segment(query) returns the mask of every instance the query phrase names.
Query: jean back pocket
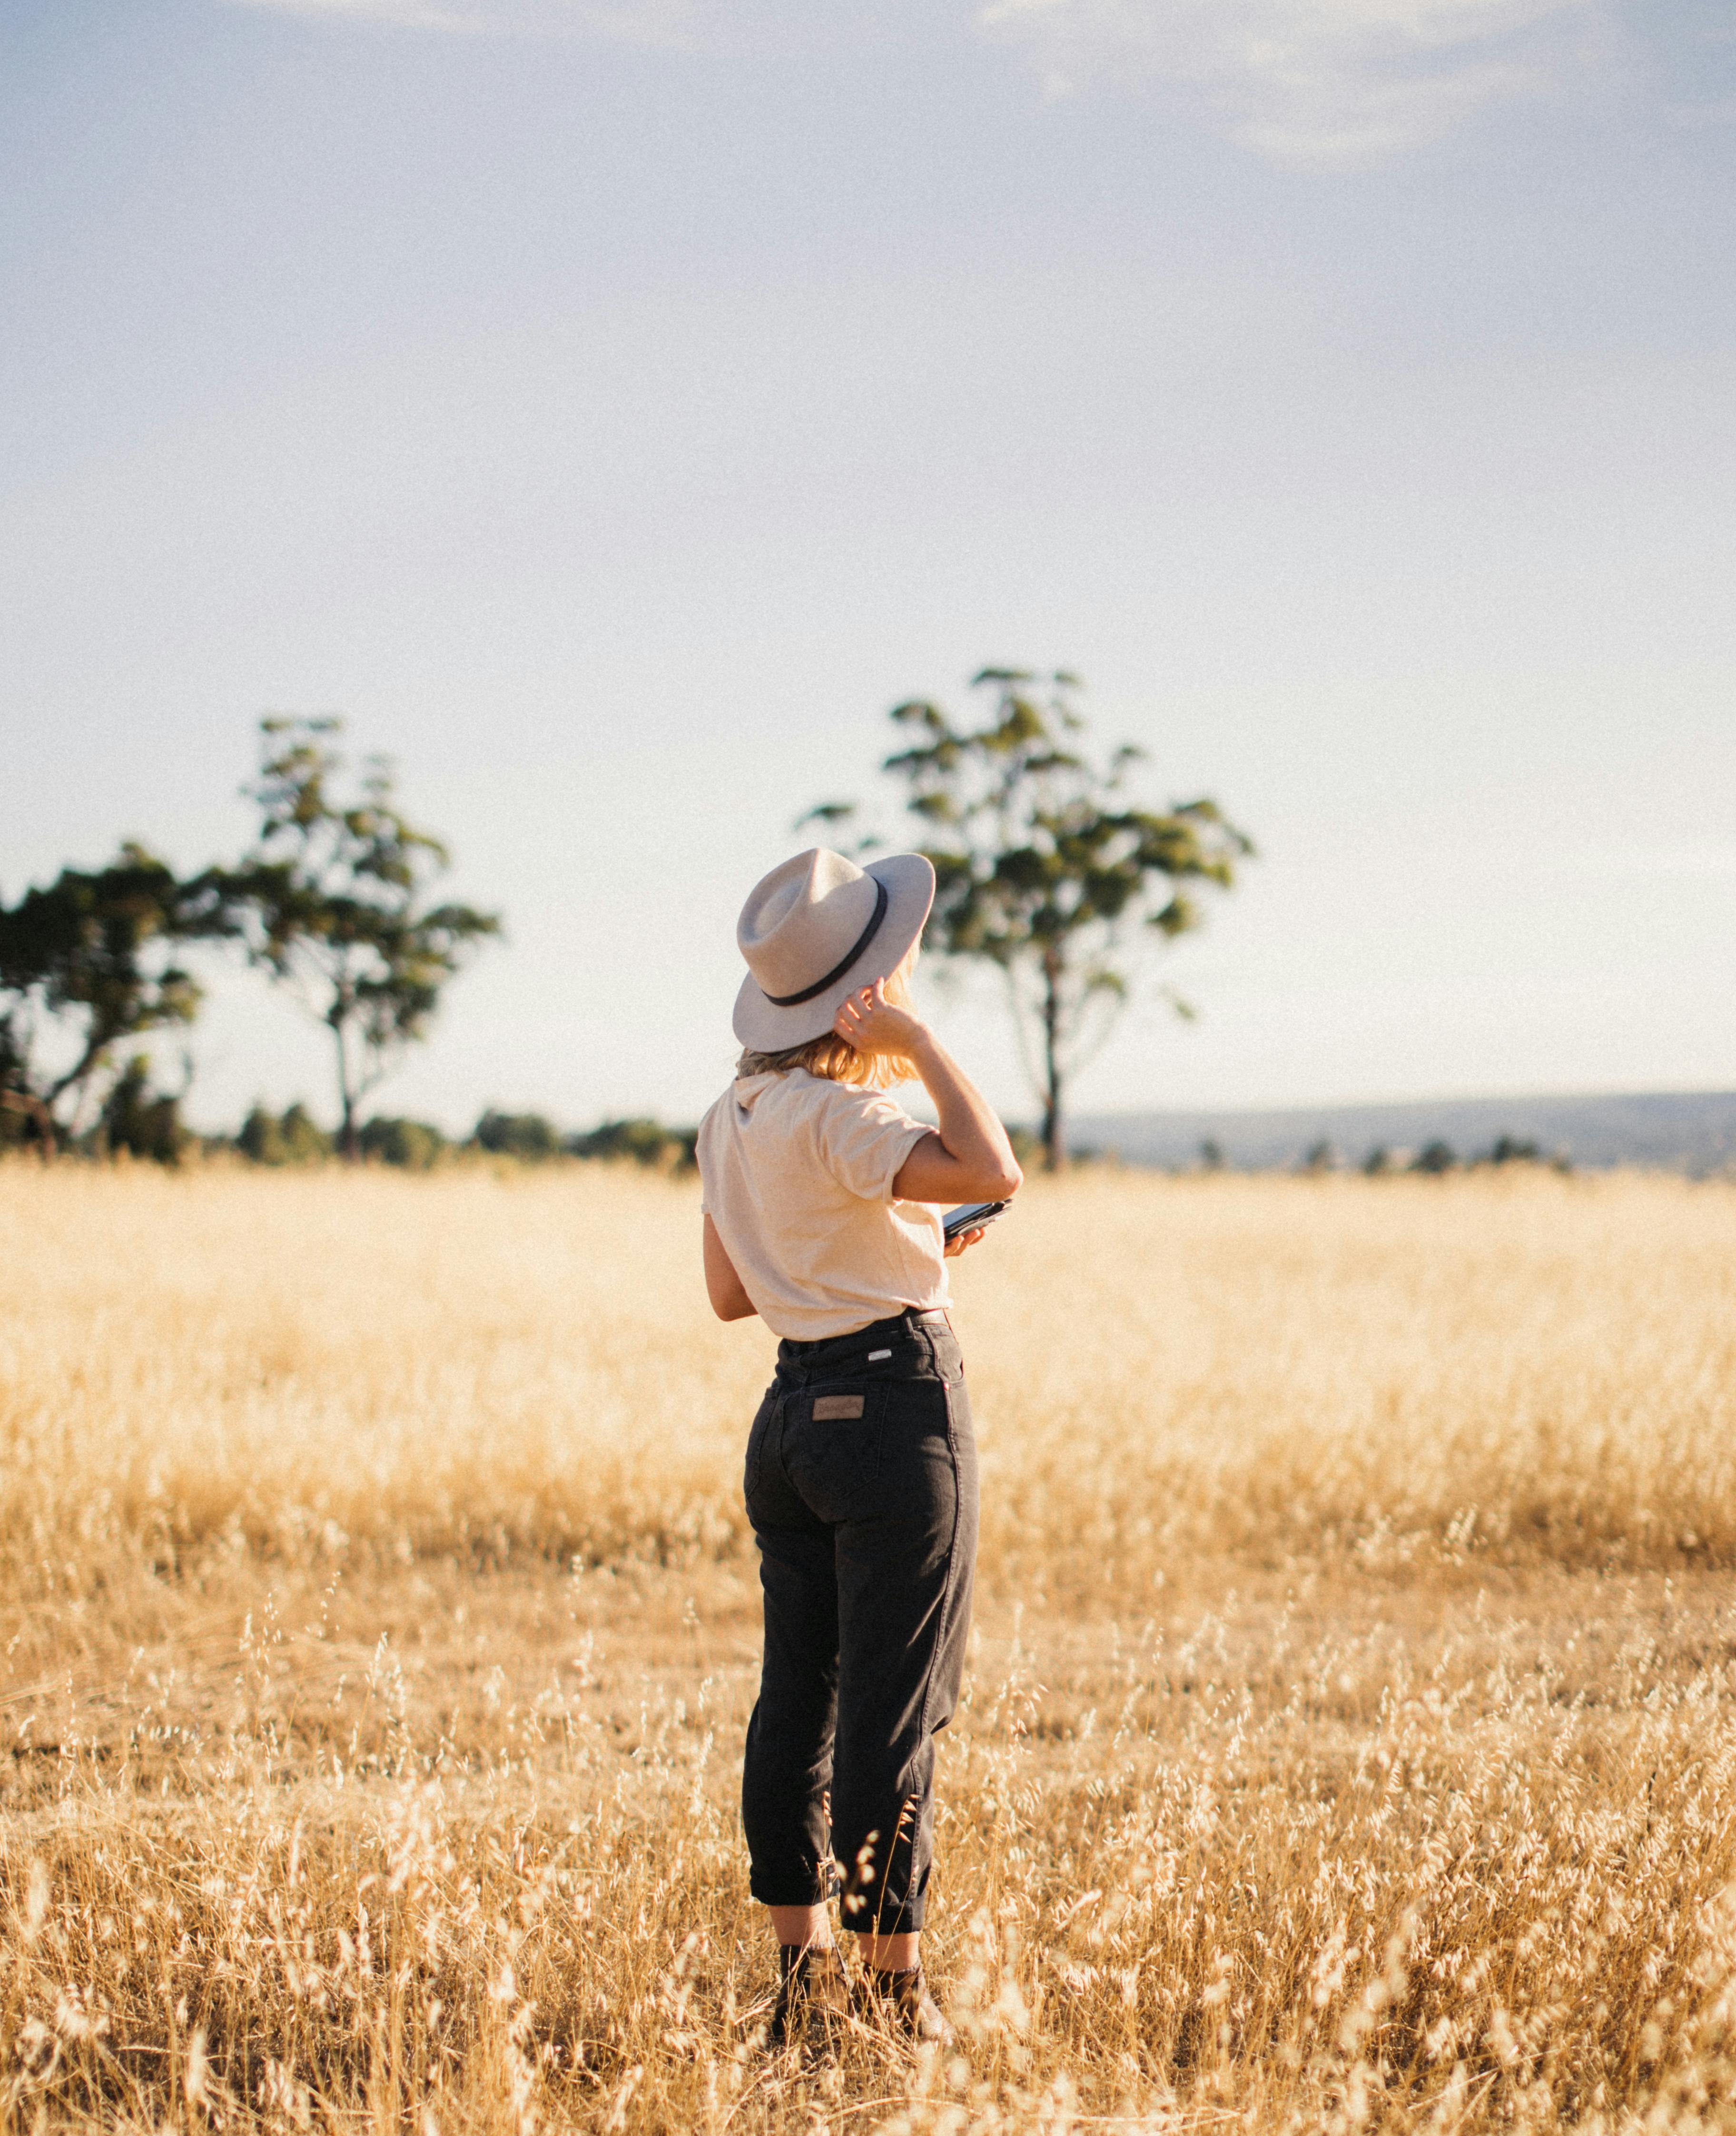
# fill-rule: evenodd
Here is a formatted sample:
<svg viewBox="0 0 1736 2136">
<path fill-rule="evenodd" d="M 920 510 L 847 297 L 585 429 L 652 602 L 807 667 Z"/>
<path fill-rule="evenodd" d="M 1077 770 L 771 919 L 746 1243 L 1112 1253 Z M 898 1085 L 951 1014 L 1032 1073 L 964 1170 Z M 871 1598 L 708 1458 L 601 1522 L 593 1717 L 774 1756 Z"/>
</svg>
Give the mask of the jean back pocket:
<svg viewBox="0 0 1736 2136">
<path fill-rule="evenodd" d="M 789 1425 L 786 1438 L 786 1463 L 791 1479 L 806 1503 L 819 1518 L 830 1522 L 861 1517 L 872 1512 L 880 1475 L 882 1431 L 890 1390 L 888 1383 L 857 1381 L 823 1383 L 786 1398 Z"/>
</svg>

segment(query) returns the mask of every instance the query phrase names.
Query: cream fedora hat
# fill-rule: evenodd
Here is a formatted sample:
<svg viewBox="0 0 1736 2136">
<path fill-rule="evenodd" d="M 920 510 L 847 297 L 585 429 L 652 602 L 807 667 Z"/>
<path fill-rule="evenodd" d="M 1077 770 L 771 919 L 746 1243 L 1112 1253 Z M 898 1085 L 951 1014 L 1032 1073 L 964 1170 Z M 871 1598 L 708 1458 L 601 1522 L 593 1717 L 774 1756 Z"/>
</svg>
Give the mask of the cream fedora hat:
<svg viewBox="0 0 1736 2136">
<path fill-rule="evenodd" d="M 826 1034 L 846 996 L 892 973 L 919 936 L 933 900 L 936 877 L 929 861 L 917 853 L 895 854 L 877 859 L 866 870 L 836 852 L 814 847 L 795 856 L 768 874 L 751 891 L 738 921 L 737 942 L 749 968 L 735 1004 L 732 1027 L 742 1045 L 755 1051 L 776 1053 Z"/>
</svg>

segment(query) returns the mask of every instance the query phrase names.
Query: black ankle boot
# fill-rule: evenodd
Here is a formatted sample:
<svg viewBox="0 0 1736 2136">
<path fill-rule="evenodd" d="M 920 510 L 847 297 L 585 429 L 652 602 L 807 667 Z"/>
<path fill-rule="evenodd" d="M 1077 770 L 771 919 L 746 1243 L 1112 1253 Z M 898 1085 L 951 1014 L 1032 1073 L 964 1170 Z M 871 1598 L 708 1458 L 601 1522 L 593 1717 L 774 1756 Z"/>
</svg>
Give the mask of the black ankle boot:
<svg viewBox="0 0 1736 2136">
<path fill-rule="evenodd" d="M 766 2042 L 773 2049 L 783 2047 L 811 2014 L 826 2021 L 849 2015 L 851 1998 L 842 1964 L 835 1947 L 811 1946 L 779 1946 L 780 1983 L 778 1994 Z"/>
<path fill-rule="evenodd" d="M 898 2029 L 916 2041 L 948 2044 L 953 2037 L 952 2028 L 926 1988 L 921 1966 L 902 1970 L 866 1969 L 869 2010 L 881 2012 Z"/>
</svg>

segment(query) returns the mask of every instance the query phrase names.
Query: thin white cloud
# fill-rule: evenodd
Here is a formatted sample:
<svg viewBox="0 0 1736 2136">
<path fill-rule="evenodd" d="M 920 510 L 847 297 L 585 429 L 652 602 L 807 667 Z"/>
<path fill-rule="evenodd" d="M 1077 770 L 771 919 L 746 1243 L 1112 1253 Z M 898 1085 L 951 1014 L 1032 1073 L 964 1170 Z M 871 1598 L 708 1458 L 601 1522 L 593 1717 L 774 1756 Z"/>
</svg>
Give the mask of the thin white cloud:
<svg viewBox="0 0 1736 2136">
<path fill-rule="evenodd" d="M 226 0 L 226 4 L 332 22 L 373 22 L 463 35 L 587 37 L 676 50 L 688 49 L 696 41 L 694 0 Z"/>
<path fill-rule="evenodd" d="M 1545 94 L 1608 70 L 1616 40 L 1607 0 L 981 0 L 977 19 L 983 32 L 1022 45 L 1050 93 L 1060 96 L 1099 82 L 1158 89 L 1244 146 L 1278 161 L 1334 168 L 1373 163 L 1445 135 L 1489 104 Z"/>
</svg>

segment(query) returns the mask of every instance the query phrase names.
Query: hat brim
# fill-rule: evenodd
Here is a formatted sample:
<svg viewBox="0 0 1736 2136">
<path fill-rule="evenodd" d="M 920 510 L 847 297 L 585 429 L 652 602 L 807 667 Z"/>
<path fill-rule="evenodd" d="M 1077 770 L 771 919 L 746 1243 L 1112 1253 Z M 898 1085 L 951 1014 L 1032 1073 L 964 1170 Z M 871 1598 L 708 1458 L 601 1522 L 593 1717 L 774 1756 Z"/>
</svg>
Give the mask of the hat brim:
<svg viewBox="0 0 1736 2136">
<path fill-rule="evenodd" d="M 750 974 L 744 979 L 735 1002 L 732 1021 L 735 1036 L 744 1047 L 757 1052 L 774 1053 L 807 1043 L 829 1032 L 840 1006 L 850 994 L 889 976 L 898 967 L 922 932 L 934 897 L 935 877 L 932 864 L 920 854 L 904 853 L 884 857 L 868 865 L 865 871 L 885 886 L 888 899 L 886 912 L 872 939 L 849 970 L 823 993 L 800 1003 L 782 1007 L 773 1005 Z"/>
</svg>

